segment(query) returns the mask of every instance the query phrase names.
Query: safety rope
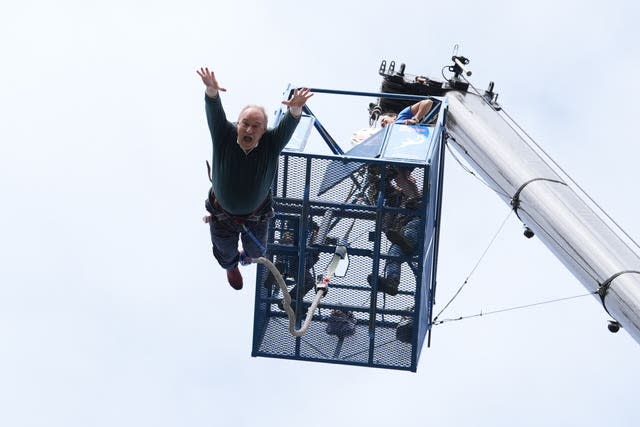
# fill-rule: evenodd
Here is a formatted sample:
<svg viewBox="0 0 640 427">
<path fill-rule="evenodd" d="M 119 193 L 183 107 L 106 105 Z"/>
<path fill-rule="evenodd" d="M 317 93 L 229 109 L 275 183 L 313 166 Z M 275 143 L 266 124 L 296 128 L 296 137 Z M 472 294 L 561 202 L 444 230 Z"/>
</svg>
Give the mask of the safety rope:
<svg viewBox="0 0 640 427">
<path fill-rule="evenodd" d="M 582 294 L 573 296 L 554 299 L 518 306 L 501 309 L 485 312 L 481 312 L 477 314 L 457 317 L 458 318 L 441 319 L 443 320 L 436 321 L 436 319 L 431 323 L 434 325 L 439 325 L 448 322 L 457 321 L 477 317 L 487 316 L 504 312 L 513 311 L 521 309 L 530 308 L 536 306 L 554 303 L 567 300 L 580 298 L 598 293 L 596 291 L 585 294 Z"/>
<path fill-rule="evenodd" d="M 444 312 L 459 294 L 468 282 L 471 276 L 475 271 L 486 254 L 495 241 L 497 237 L 501 232 L 510 216 L 513 211 L 511 209 L 497 231 L 492 238 L 490 242 L 484 251 L 481 255 L 469 274 L 465 280 L 449 301 L 447 303 L 440 311 L 435 317 L 432 323 L 435 324 L 440 315 Z"/>
<path fill-rule="evenodd" d="M 314 313 L 321 300 L 326 294 L 328 289 L 328 285 L 333 277 L 337 266 L 340 260 L 346 256 L 346 246 L 338 246 L 324 276 L 316 285 L 316 295 L 307 313 L 304 323 L 300 329 L 295 329 L 295 313 L 291 306 L 291 298 L 281 273 L 273 263 L 265 257 L 254 258 L 248 257 L 244 251 L 240 251 L 239 262 L 243 267 L 255 262 L 262 264 L 268 268 L 276 280 L 283 294 L 283 307 L 288 316 L 289 324 L 289 331 L 293 336 L 298 337 L 302 336 L 308 330 Z M 263 253 L 266 253 L 266 248 L 249 228 L 243 222 L 241 225 L 243 230 Z M 204 217 L 203 220 L 206 224 L 213 219 L 210 217 Z"/>
<path fill-rule="evenodd" d="M 281 273 L 273 263 L 265 257 L 261 257 L 254 259 L 246 257 L 243 252 L 240 255 L 240 264 L 247 265 L 253 262 L 259 263 L 264 265 L 269 269 L 279 285 L 283 295 L 283 307 L 288 316 L 289 322 L 289 331 L 292 335 L 297 337 L 301 336 L 305 333 L 309 326 L 315 311 L 320 301 L 326 293 L 326 284 L 323 291 L 318 292 L 319 288 L 317 284 L 316 289 L 316 294 L 302 326 L 298 331 L 295 327 L 295 313 L 291 306 L 291 298 Z M 243 223 L 242 227 L 245 232 L 262 251 L 262 253 L 266 253 L 266 249 L 253 233 Z"/>
<path fill-rule="evenodd" d="M 275 278 L 283 294 L 283 307 L 288 316 L 289 324 L 289 331 L 293 336 L 298 337 L 302 336 L 307 331 L 313 316 L 313 314 L 324 294 L 323 292 L 317 292 L 311 305 L 307 313 L 304 323 L 298 331 L 295 327 L 295 313 L 291 306 L 291 297 L 283 278 L 279 271 L 271 261 L 264 257 L 260 257 L 252 261 L 265 265 L 268 268 Z"/>
<path fill-rule="evenodd" d="M 325 296 L 328 290 L 328 286 L 334 276 L 335 271 L 340 260 L 344 258 L 347 254 L 346 247 L 339 245 L 336 250 L 329 264 L 323 277 L 318 282 L 315 288 L 316 294 L 307 312 L 306 317 L 300 329 L 295 328 L 296 319 L 295 312 L 291 306 L 291 297 L 281 274 L 277 268 L 271 261 L 264 257 L 260 257 L 252 260 L 252 262 L 259 263 L 268 268 L 275 278 L 283 294 L 283 307 L 288 316 L 289 324 L 289 332 L 296 337 L 301 337 L 309 328 L 313 315 L 319 304 L 321 299 Z"/>
</svg>

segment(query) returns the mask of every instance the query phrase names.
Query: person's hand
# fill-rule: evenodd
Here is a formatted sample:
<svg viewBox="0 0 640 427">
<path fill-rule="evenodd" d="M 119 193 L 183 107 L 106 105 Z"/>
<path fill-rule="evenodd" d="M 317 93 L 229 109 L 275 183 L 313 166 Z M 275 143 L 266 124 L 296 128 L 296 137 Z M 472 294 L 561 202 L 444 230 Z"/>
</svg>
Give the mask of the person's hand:
<svg viewBox="0 0 640 427">
<path fill-rule="evenodd" d="M 290 98 L 281 102 L 289 107 L 297 107 L 302 108 L 310 97 L 314 94 L 307 88 L 298 88 L 293 91 L 293 93 Z"/>
<path fill-rule="evenodd" d="M 290 111 L 294 117 L 301 116 L 302 108 L 310 97 L 314 94 L 307 88 L 298 88 L 293 91 L 293 93 L 289 99 L 281 102 L 289 107 Z"/>
<path fill-rule="evenodd" d="M 198 70 L 196 70 L 197 74 L 201 77 L 203 83 L 206 87 L 209 94 L 213 96 L 217 95 L 217 91 L 226 91 L 226 89 L 220 86 L 216 80 L 214 72 L 205 67 Z"/>
</svg>

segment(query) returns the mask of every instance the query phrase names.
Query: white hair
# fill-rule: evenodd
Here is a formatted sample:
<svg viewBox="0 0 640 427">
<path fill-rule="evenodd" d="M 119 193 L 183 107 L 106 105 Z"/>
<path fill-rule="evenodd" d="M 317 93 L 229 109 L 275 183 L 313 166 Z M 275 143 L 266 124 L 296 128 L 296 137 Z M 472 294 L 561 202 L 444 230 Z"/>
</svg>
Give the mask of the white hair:
<svg viewBox="0 0 640 427">
<path fill-rule="evenodd" d="M 239 115 L 238 122 L 242 115 L 247 109 L 254 108 L 259 110 L 263 115 L 264 119 L 264 125 L 266 130 L 268 122 L 268 117 L 265 109 L 263 106 L 254 104 L 249 104 L 242 108 Z"/>
</svg>

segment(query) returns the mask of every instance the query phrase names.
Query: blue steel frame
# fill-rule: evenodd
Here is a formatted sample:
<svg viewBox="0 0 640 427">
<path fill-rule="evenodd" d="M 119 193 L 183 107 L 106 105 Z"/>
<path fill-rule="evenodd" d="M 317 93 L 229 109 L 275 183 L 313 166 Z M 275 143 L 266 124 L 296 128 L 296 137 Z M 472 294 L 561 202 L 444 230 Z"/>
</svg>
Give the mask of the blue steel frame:
<svg viewBox="0 0 640 427">
<path fill-rule="evenodd" d="M 352 96 L 384 98 L 402 100 L 414 100 L 417 102 L 426 99 L 431 99 L 435 101 L 436 107 L 431 110 L 423 120 L 423 122 L 428 122 L 440 109 L 438 104 L 442 101 L 436 97 L 423 96 L 406 94 L 383 93 L 337 90 L 318 88 L 309 88 L 314 93 L 321 93 L 339 95 L 345 95 Z M 314 117 L 314 126 L 332 152 L 337 155 L 342 155 L 344 152 L 331 136 L 318 119 L 306 105 L 302 108 L 304 113 Z M 284 110 L 279 110 L 278 116 L 276 122 L 280 120 L 282 115 L 284 114 Z M 294 89 L 288 88 L 285 92 L 288 98 Z"/>
<path fill-rule="evenodd" d="M 412 327 L 412 349 L 410 370 L 415 372 L 426 333 L 431 334 L 432 316 L 432 307 L 436 290 L 437 263 L 442 197 L 444 162 L 444 136 L 446 109 L 446 101 L 441 98 L 435 97 L 401 94 L 364 92 L 311 88 L 312 92 L 317 93 L 410 100 L 434 99 L 435 107 L 422 122 L 428 122 L 437 113 L 438 118 L 434 131 L 434 142 L 426 158 L 431 160 L 429 167 L 434 173 L 425 173 L 422 189 L 430 189 L 427 205 L 435 208 L 428 210 L 427 217 L 420 215 L 426 227 L 433 225 L 432 238 L 426 239 L 424 228 L 420 230 L 418 241 L 425 243 L 420 253 L 423 257 L 422 271 L 415 273 L 419 279 L 420 289 L 416 289 L 415 305 L 419 310 L 414 309 L 414 324 L 421 327 Z M 312 155 L 299 153 L 284 153 L 285 169 L 290 157 L 306 157 L 306 171 L 305 182 L 309 182 L 312 158 L 339 158 L 345 161 L 391 164 L 403 165 L 409 163 L 415 164 L 415 161 L 365 159 L 360 157 L 345 156 L 343 151 L 309 108 L 305 107 L 304 112 L 314 118 L 314 126 L 335 156 Z M 254 317 L 254 331 L 252 356 L 271 357 L 299 360 L 401 369 L 394 366 L 385 366 L 374 363 L 371 352 L 367 363 L 328 360 L 320 358 L 300 358 L 296 356 L 262 354 L 255 345 L 263 340 L 265 330 L 258 327 L 258 319 Z M 381 194 L 376 206 L 371 206 L 371 215 L 377 216 L 375 233 L 378 237 L 375 241 L 372 275 L 377 275 L 380 259 L 381 209 L 383 198 Z M 297 255 L 298 260 L 304 260 L 306 245 L 302 244 L 292 247 L 270 243 L 270 248 Z M 307 218 L 313 214 L 309 199 L 309 187 L 304 190 L 301 218 Z M 370 322 L 375 322 L 377 292 L 374 287 Z M 307 221 L 300 221 L 297 235 L 306 236 L 308 231 Z M 298 262 L 297 278 L 305 278 L 304 262 Z M 337 210 L 344 205 L 337 203 L 333 204 L 325 202 L 322 208 L 333 208 Z M 319 246 L 316 250 L 330 252 L 334 248 L 327 246 Z M 295 343 L 295 355 L 300 351 L 300 337 Z M 256 308 L 263 303 L 256 290 Z M 333 306 L 325 304 L 324 308 L 346 308 L 343 306 Z M 270 315 L 286 317 L 285 313 L 276 313 Z M 358 255 L 358 249 L 348 252 L 353 255 Z M 298 294 L 297 303 L 302 303 L 302 297 Z M 270 241 L 273 241 L 273 230 L 270 230 Z M 276 122 L 285 111 L 280 110 Z M 423 303 L 422 298 L 428 298 L 428 304 Z M 302 319 L 299 319 L 296 327 L 299 328 Z M 390 310 L 385 310 L 390 314 L 397 314 Z M 428 319 L 425 323 L 419 319 Z M 288 185 L 285 179 L 283 185 Z M 371 342 L 375 337 L 370 337 Z M 366 207 L 361 208 L 366 211 Z"/>
</svg>

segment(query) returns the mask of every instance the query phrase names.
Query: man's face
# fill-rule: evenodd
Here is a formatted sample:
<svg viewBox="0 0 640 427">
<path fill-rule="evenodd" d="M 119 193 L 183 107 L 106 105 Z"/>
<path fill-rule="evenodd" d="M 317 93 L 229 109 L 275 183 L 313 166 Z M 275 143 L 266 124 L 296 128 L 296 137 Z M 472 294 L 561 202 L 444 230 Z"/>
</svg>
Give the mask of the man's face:
<svg viewBox="0 0 640 427">
<path fill-rule="evenodd" d="M 383 128 L 390 124 L 392 124 L 395 120 L 395 116 L 386 115 L 382 115 L 384 116 L 381 116 L 379 122 L 381 127 L 383 127 Z"/>
<path fill-rule="evenodd" d="M 264 115 L 260 109 L 251 107 L 243 111 L 240 116 L 237 123 L 238 143 L 242 148 L 246 150 L 254 148 L 258 145 L 260 139 L 266 130 L 266 124 L 264 119 Z"/>
</svg>

